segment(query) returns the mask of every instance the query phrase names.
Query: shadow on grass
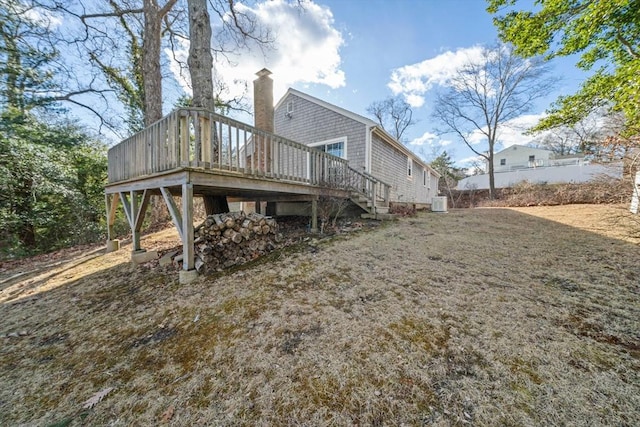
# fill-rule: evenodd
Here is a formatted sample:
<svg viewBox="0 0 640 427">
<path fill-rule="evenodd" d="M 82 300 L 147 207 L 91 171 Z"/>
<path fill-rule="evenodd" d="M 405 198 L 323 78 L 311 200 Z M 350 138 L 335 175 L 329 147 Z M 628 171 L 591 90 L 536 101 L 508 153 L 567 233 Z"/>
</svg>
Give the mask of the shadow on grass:
<svg viewBox="0 0 640 427">
<path fill-rule="evenodd" d="M 640 248 L 636 245 L 508 209 L 476 209 L 407 218 L 368 233 L 329 242 L 310 251 L 304 246 L 299 253 L 288 249 L 271 258 L 216 277 L 202 278 L 187 286 L 178 285 L 176 272 L 122 263 L 64 283 L 30 297 L 0 304 L 1 334 L 17 334 L 0 340 L 0 421 L 1 425 L 70 423 L 159 423 L 164 413 L 175 404 L 177 423 L 239 425 L 335 424 L 414 425 L 424 423 L 494 425 L 586 424 L 591 415 L 595 424 L 624 424 L 640 417 L 640 408 L 628 390 L 640 393 L 638 352 L 640 340 Z M 82 409 L 83 403 L 107 387 L 118 387 L 93 409 Z M 37 287 L 59 277 L 42 278 Z M 292 275 L 279 276 L 287 268 Z"/>
</svg>

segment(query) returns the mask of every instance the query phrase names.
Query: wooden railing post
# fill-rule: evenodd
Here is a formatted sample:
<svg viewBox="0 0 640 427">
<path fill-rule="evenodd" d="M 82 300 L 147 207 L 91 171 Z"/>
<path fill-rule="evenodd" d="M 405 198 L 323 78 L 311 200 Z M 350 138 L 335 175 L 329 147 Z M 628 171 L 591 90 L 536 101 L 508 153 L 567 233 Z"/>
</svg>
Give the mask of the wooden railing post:
<svg viewBox="0 0 640 427">
<path fill-rule="evenodd" d="M 209 118 L 203 114 L 199 114 L 199 118 L 198 122 L 200 129 L 200 134 L 201 140 L 200 144 L 201 148 L 201 162 L 209 162 L 211 158 L 212 154 L 211 137 L 211 122 Z"/>
<path fill-rule="evenodd" d="M 370 199 L 374 212 L 375 214 L 376 208 L 376 203 L 377 199 L 376 195 L 377 193 L 377 189 L 380 184 L 376 181 L 374 181 L 372 185 L 372 193 Z"/>
<path fill-rule="evenodd" d="M 179 164 L 183 166 L 188 165 L 189 159 L 189 119 L 187 114 L 180 114 L 178 122 L 179 132 L 180 140 L 179 138 L 180 151 Z"/>
<path fill-rule="evenodd" d="M 178 167 L 204 167 L 211 170 L 243 171 L 248 174 L 316 185 L 325 184 L 348 191 L 354 190 L 375 199 L 377 195 L 372 183 L 378 180 L 364 172 L 352 170 L 346 160 L 264 131 L 210 111 L 194 108 L 183 108 L 177 110 L 140 132 L 108 150 L 108 171 L 109 183 L 132 179 L 148 174 L 163 172 Z"/>
</svg>

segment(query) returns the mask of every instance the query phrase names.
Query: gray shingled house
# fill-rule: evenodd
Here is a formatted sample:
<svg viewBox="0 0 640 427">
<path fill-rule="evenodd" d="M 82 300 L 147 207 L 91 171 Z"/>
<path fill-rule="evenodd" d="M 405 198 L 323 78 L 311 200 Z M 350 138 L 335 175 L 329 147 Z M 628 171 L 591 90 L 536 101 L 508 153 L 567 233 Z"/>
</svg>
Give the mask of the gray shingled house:
<svg viewBox="0 0 640 427">
<path fill-rule="evenodd" d="M 414 204 L 419 208 L 425 208 L 431 203 L 432 197 L 437 196 L 439 174 L 423 161 L 414 153 L 387 133 L 379 124 L 367 118 L 294 89 L 290 88 L 275 106 L 274 117 L 274 133 L 348 160 L 351 167 L 371 175 L 390 185 L 390 203 Z"/>
</svg>

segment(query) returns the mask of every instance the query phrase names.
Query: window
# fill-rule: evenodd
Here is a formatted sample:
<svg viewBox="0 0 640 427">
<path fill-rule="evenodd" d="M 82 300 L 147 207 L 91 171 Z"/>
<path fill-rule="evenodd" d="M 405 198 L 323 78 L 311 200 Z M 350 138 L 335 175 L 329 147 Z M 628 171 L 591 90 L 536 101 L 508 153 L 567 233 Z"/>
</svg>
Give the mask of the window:
<svg viewBox="0 0 640 427">
<path fill-rule="evenodd" d="M 318 148 L 322 151 L 327 153 L 338 157 L 345 158 L 344 153 L 344 142 L 335 142 L 337 143 L 332 143 L 323 145 L 319 147 Z"/>
<path fill-rule="evenodd" d="M 506 159 L 500 159 L 500 164 L 501 166 L 505 166 L 506 164 Z"/>
<path fill-rule="evenodd" d="M 289 100 L 286 105 L 286 109 L 284 114 L 286 118 L 291 119 L 293 118 L 294 104 L 292 100 Z"/>
<path fill-rule="evenodd" d="M 427 187 L 427 171 L 423 169 L 423 186 Z"/>
<path fill-rule="evenodd" d="M 529 158 L 529 162 L 534 162 L 535 160 L 535 155 L 530 155 Z"/>
<path fill-rule="evenodd" d="M 411 158 L 409 156 L 407 159 L 407 175 L 408 177 L 412 177 L 413 162 Z"/>
<path fill-rule="evenodd" d="M 347 136 L 330 140 L 309 144 L 310 146 L 315 148 L 323 152 L 345 159 L 347 159 Z"/>
<path fill-rule="evenodd" d="M 308 177 L 321 180 L 336 179 L 343 179 L 340 174 L 342 169 L 332 161 L 323 161 L 319 164 L 315 162 L 311 162 L 311 153 L 307 153 L 307 163 Z M 320 151 L 347 160 L 347 136 L 342 137 L 309 144 L 309 146 L 314 148 Z"/>
</svg>

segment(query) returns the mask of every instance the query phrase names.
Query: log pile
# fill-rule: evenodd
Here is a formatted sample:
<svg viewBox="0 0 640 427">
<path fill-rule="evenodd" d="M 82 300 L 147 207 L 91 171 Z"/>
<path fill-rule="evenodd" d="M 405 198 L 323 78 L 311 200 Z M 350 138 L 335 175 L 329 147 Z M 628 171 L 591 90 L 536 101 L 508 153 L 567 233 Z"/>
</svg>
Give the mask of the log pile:
<svg viewBox="0 0 640 427">
<path fill-rule="evenodd" d="M 239 265 L 263 255 L 274 249 L 277 243 L 281 241 L 282 237 L 278 232 L 278 225 L 274 218 L 254 213 L 234 212 L 230 213 L 216 214 L 208 216 L 204 222 L 195 228 L 195 266 L 198 272 L 206 274 L 236 265 Z"/>
</svg>

